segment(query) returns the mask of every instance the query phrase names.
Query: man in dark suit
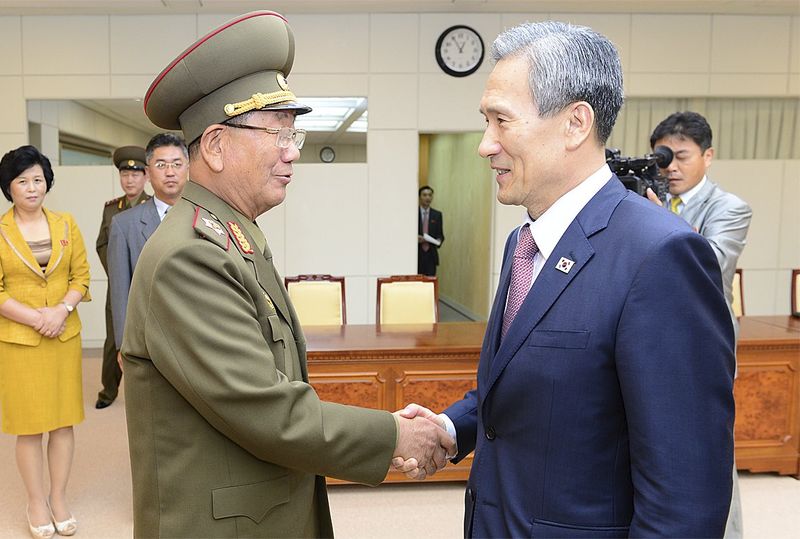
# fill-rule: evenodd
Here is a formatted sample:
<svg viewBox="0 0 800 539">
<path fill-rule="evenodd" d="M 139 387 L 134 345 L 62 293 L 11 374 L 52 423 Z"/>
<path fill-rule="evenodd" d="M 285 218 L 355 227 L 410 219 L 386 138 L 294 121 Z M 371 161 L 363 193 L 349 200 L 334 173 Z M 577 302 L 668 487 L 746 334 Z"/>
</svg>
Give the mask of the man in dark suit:
<svg viewBox="0 0 800 539">
<path fill-rule="evenodd" d="M 733 281 L 739 257 L 743 251 L 752 215 L 752 211 L 748 204 L 734 194 L 725 191 L 706 176 L 713 159 L 712 130 L 706 119 L 701 114 L 686 111 L 673 113 L 657 125 L 650 138 L 651 149 L 663 144 L 672 150 L 674 158 L 661 172 L 669 181 L 669 191 L 667 205 L 673 213 L 680 215 L 683 219 L 708 241 L 716 256 L 720 266 L 725 296 L 735 330 L 738 336 L 738 321 L 733 311 Z M 734 465 L 733 472 L 733 495 L 725 535 L 725 539 L 740 539 L 743 534 L 741 507 L 738 486 L 738 476 Z M 648 196 L 652 201 L 662 204 L 652 191 Z"/>
<path fill-rule="evenodd" d="M 438 249 L 444 240 L 442 213 L 431 207 L 434 191 L 431 187 L 426 185 L 419 189 L 418 238 L 418 274 L 429 276 L 435 276 L 437 267 L 439 263 Z"/>
<path fill-rule="evenodd" d="M 96 243 L 96 251 L 105 271 L 109 275 L 107 256 L 111 221 L 113 217 L 131 208 L 145 203 L 151 197 L 143 190 L 147 181 L 145 149 L 138 146 L 126 146 L 115 149 L 111 160 L 119 171 L 120 185 L 125 194 L 105 202 L 101 223 Z M 111 287 L 110 276 L 106 292 L 105 313 L 106 338 L 104 343 L 101 379 L 103 389 L 99 392 L 95 407 L 99 410 L 110 405 L 116 397 L 122 373 L 117 361 L 118 353 L 118 343 L 115 345 L 111 305 Z"/>
<path fill-rule="evenodd" d="M 719 266 L 710 245 L 683 221 L 624 188 L 605 163 L 604 146 L 623 100 L 621 67 L 617 51 L 606 38 L 589 29 L 550 21 L 526 24 L 504 31 L 493 44 L 494 68 L 487 81 L 480 108 L 488 123 L 478 153 L 489 159 L 498 184 L 498 201 L 526 208 L 524 223 L 507 238 L 498 288 L 487 327 L 477 374 L 477 388 L 438 415 L 412 404 L 402 413 L 427 416 L 457 435 L 457 461 L 476 451 L 466 494 L 465 533 L 468 537 L 720 537 L 724 530 L 732 490 L 734 333 L 722 289 Z"/>
<path fill-rule="evenodd" d="M 115 343 L 118 350 L 121 346 L 130 286 L 134 269 L 145 243 L 158 227 L 170 208 L 179 200 L 184 187 L 188 179 L 188 151 L 182 139 L 169 133 L 162 133 L 154 136 L 149 142 L 146 148 L 147 170 L 154 193 L 153 197 L 145 203 L 115 217 L 112 221 L 108 252 L 108 261 L 111 289 L 111 298 Z"/>
</svg>

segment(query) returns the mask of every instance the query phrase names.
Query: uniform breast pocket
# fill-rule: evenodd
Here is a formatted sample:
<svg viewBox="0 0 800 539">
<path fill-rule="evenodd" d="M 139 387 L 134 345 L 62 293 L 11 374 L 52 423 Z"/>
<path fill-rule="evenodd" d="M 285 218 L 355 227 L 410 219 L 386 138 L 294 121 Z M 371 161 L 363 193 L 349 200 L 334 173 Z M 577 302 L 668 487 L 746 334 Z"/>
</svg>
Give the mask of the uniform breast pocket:
<svg viewBox="0 0 800 539">
<path fill-rule="evenodd" d="M 553 348 L 568 349 L 586 349 L 589 341 L 590 333 L 588 330 L 542 330 L 533 330 L 530 336 L 527 343 L 529 347 Z"/>
</svg>

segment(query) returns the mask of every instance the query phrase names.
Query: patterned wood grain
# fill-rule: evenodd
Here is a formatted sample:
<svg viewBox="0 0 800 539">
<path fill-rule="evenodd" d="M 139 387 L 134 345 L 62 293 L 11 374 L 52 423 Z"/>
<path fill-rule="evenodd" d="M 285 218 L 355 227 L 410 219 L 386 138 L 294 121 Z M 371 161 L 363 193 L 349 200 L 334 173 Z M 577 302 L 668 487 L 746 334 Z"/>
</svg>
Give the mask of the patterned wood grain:
<svg viewBox="0 0 800 539">
<path fill-rule="evenodd" d="M 361 372 L 359 373 L 325 374 L 309 374 L 309 381 L 319 396 L 321 400 L 376 409 L 385 409 L 386 381 L 376 372 L 367 373 Z"/>
<path fill-rule="evenodd" d="M 734 392 L 737 408 L 735 424 L 735 437 L 738 442 L 758 441 L 763 442 L 784 443 L 791 435 L 792 427 L 791 420 L 793 378 L 795 374 L 788 366 L 777 365 L 773 367 L 761 367 L 757 369 L 741 369 L 735 385 Z"/>
<path fill-rule="evenodd" d="M 476 370 L 463 370 L 461 371 L 440 372 L 424 371 L 407 371 L 396 379 L 397 387 L 396 395 L 397 399 L 396 404 L 398 409 L 411 402 L 417 403 L 437 412 L 441 411 L 454 402 L 461 399 L 466 392 L 476 388 Z"/>
</svg>

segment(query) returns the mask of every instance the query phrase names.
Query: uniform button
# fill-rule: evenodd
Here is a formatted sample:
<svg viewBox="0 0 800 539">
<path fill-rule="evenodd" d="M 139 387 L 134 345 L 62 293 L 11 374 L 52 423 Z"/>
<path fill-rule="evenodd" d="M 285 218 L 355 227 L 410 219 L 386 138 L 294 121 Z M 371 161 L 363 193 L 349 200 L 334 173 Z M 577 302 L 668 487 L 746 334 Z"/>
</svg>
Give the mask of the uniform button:
<svg viewBox="0 0 800 539">
<path fill-rule="evenodd" d="M 486 430 L 485 435 L 488 440 L 494 440 L 496 437 L 496 433 L 494 428 L 490 426 Z"/>
<path fill-rule="evenodd" d="M 42 282 L 41 284 L 41 288 L 42 286 L 43 288 L 47 286 L 47 283 L 46 282 Z"/>
</svg>

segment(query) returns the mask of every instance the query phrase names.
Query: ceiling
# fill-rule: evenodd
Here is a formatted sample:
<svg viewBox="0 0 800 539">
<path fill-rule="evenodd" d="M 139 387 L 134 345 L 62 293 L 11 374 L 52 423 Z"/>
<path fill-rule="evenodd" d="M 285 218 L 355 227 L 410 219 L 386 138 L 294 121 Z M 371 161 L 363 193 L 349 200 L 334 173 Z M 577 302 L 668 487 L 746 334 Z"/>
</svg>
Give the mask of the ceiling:
<svg viewBox="0 0 800 539">
<path fill-rule="evenodd" d="M 0 15 L 130 14 L 213 13 L 237 13 L 266 8 L 285 13 L 409 12 L 542 12 L 629 13 L 706 13 L 729 14 L 800 14 L 800 1 L 796 0 L 549 0 L 303 0 L 114 0 L 0 0 Z"/>
</svg>

